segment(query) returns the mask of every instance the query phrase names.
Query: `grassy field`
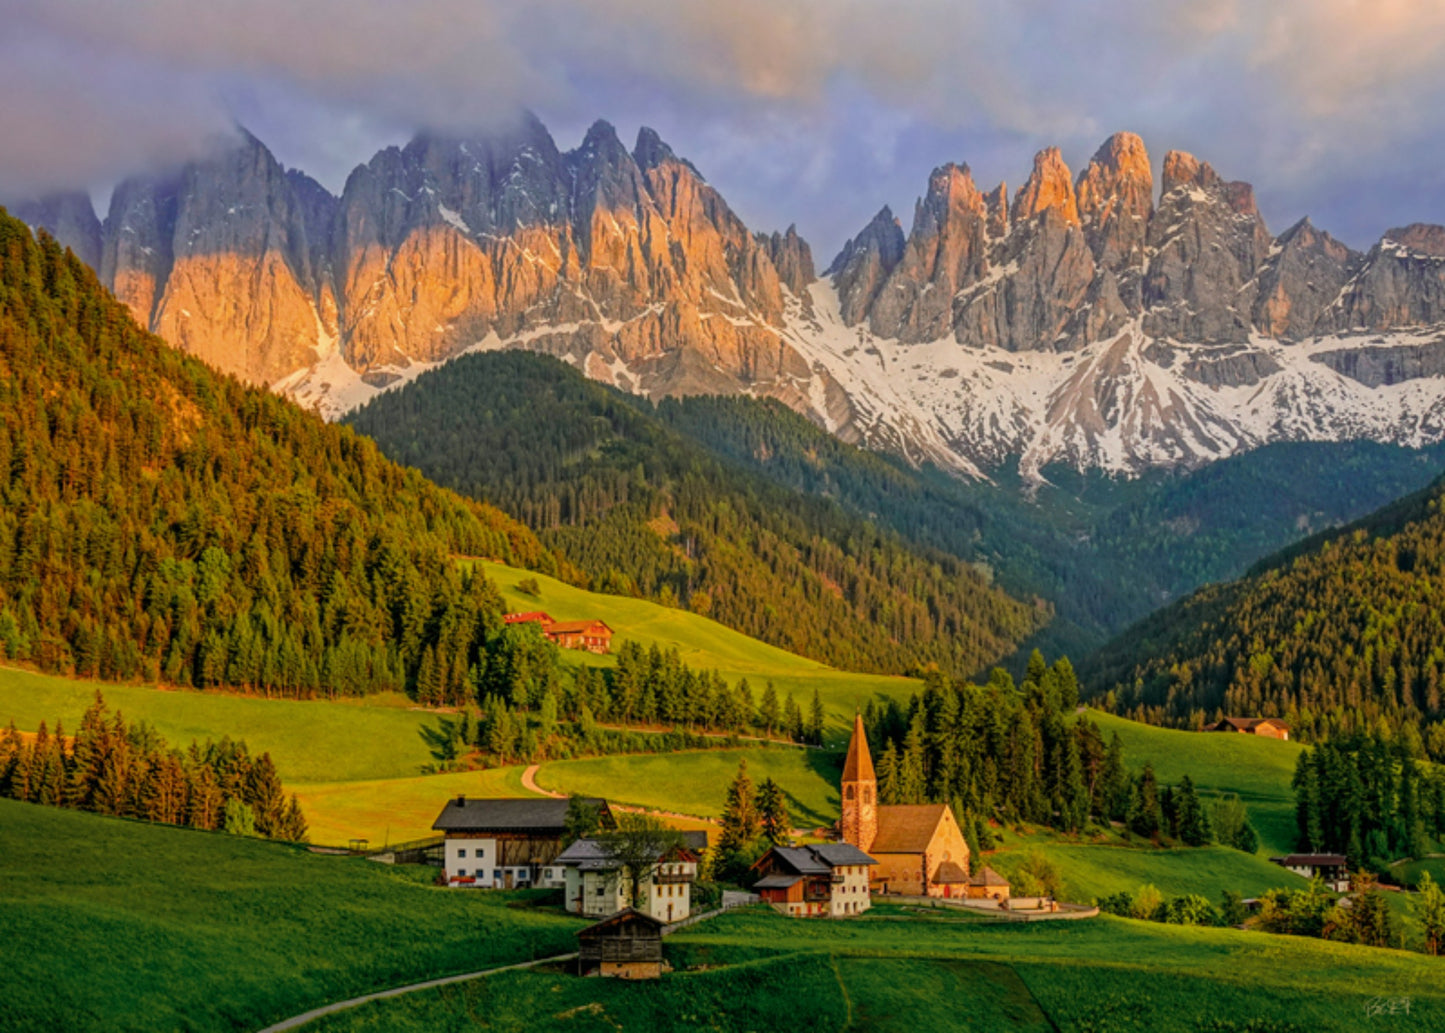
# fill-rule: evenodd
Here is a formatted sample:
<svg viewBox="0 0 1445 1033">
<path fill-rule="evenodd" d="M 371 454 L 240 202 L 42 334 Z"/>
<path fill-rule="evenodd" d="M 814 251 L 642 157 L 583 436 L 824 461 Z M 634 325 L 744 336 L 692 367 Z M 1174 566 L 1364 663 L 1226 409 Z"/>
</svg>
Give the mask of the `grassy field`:
<svg viewBox="0 0 1445 1033">
<path fill-rule="evenodd" d="M 0 973 L 0 1029 L 7 1031 L 65 1030 L 74 1031 L 252 1030 L 326 1002 L 398 984 L 571 950 L 578 921 L 555 911 L 512 907 L 527 895 L 457 892 L 431 887 L 432 869 L 385 866 L 360 859 L 316 855 L 280 844 L 127 821 L 0 800 L 0 944 L 5 945 Z"/>
<path fill-rule="evenodd" d="M 218 739 L 224 735 L 245 740 L 253 752 L 270 752 L 285 782 L 351 781 L 412 776 L 434 759 L 421 732 L 438 724 L 438 716 L 409 708 L 404 697 L 369 698 L 365 701 L 302 701 L 271 699 L 214 692 L 178 691 L 56 677 L 0 666 L 0 726 L 14 719 L 20 728 L 33 731 L 43 719 L 52 727 L 58 717 L 73 731 L 98 689 L 112 709 L 121 711 L 129 722 L 148 721 L 174 746 L 186 746 L 193 740 Z"/>
<path fill-rule="evenodd" d="M 1296 842 L 1293 795 L 1290 783 L 1298 756 L 1304 748 L 1300 744 L 1242 735 L 1191 732 L 1158 728 L 1089 709 L 1088 716 L 1099 724 L 1106 738 L 1115 731 L 1120 735 L 1128 765 L 1137 771 L 1148 761 L 1163 782 L 1176 783 L 1187 773 L 1207 797 L 1228 792 L 1236 793 L 1248 807 L 1250 818 L 1260 837 L 1260 854 L 1291 853 Z"/>
<path fill-rule="evenodd" d="M 366 838 L 372 847 L 433 836 L 431 825 L 448 799 L 462 794 L 473 797 L 532 797 L 521 783 L 522 768 L 514 766 L 483 771 L 450 773 L 366 782 L 304 783 L 289 786 L 296 794 L 309 823 L 312 843 L 345 845 L 353 838 Z"/>
<path fill-rule="evenodd" d="M 748 773 L 755 786 L 770 776 L 782 788 L 796 826 L 831 824 L 838 816 L 842 756 L 836 753 L 781 747 L 593 758 L 544 764 L 536 775 L 538 784 L 548 790 L 599 796 L 622 803 L 704 817 L 716 817 L 722 813 L 727 783 L 736 775 L 740 762 L 746 759 Z"/>
<path fill-rule="evenodd" d="M 841 922 L 805 922 L 752 910 L 724 916 L 672 936 L 665 949 L 677 971 L 652 984 L 580 979 L 555 971 L 514 973 L 363 1006 L 319 1021 L 316 1033 L 420 1033 L 424 1031 L 515 1030 L 519 1031 L 690 1030 L 742 1031 L 793 1028 L 848 1031 L 1093 1031 L 1154 1033 L 1421 1030 L 1445 1027 L 1445 994 L 1439 983 L 1439 962 L 1422 956 L 1227 930 L 1181 928 L 1106 918 L 1021 926 L 952 921 L 906 921 L 884 914 Z M 1394 1014 L 1379 1014 L 1381 998 L 1396 1002 Z"/>
<path fill-rule="evenodd" d="M 843 742 L 855 711 L 873 697 L 892 697 L 904 700 L 918 689 L 919 682 L 906 678 L 841 672 L 748 637 L 702 616 L 639 599 L 589 592 L 541 575 L 485 561 L 477 561 L 500 589 L 511 610 L 543 610 L 558 619 L 602 618 L 617 632 L 615 642 L 625 639 L 666 648 L 676 645 L 683 661 L 696 669 L 720 671 L 731 683 L 746 676 L 757 698 L 766 682 L 771 680 L 781 699 L 791 692 L 805 711 L 816 688 L 827 709 L 832 741 Z M 578 662 L 599 666 L 613 666 L 614 658 L 577 653 Z M 538 597 L 519 592 L 515 585 L 527 578 L 536 579 L 542 591 Z"/>
</svg>

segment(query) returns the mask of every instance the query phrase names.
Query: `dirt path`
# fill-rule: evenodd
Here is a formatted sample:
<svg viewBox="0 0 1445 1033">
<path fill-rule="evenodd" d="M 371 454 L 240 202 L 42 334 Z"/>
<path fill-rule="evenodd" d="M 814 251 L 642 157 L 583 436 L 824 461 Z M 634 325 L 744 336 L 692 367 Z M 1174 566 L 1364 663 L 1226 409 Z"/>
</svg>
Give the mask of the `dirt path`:
<svg viewBox="0 0 1445 1033">
<path fill-rule="evenodd" d="M 525 769 L 521 777 L 522 786 L 529 791 L 537 794 L 557 799 L 565 798 L 566 794 L 546 790 L 539 786 L 535 780 L 535 776 L 540 767 L 540 764 L 532 764 Z"/>
<path fill-rule="evenodd" d="M 360 996 L 314 1009 L 265 1028 L 259 1033 L 277 1033 L 298 1028 L 322 1016 L 354 1007 L 371 1001 L 398 996 L 412 992 L 495 975 L 499 973 L 522 970 L 542 965 L 572 960 L 578 956 L 575 952 L 511 965 L 420 982 Z"/>
</svg>

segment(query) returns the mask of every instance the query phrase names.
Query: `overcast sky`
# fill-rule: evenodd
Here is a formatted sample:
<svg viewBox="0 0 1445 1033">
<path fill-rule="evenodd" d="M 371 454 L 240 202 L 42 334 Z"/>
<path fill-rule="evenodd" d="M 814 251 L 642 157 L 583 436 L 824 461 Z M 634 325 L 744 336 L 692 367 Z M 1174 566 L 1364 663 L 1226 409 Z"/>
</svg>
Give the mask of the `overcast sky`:
<svg viewBox="0 0 1445 1033">
<path fill-rule="evenodd" d="M 1107 134 L 1123 128 L 1142 134 L 1157 167 L 1168 148 L 1188 149 L 1229 177 L 1253 182 L 1272 230 L 1279 232 L 1303 215 L 1359 248 L 1390 226 L 1412 221 L 1445 222 L 1445 3 L 1435 0 L 572 0 L 0 0 L 0 197 L 70 186 L 103 192 L 120 177 L 196 155 L 238 120 L 249 127 L 288 165 L 306 169 L 333 190 L 380 146 L 403 142 L 419 128 L 485 132 L 529 106 L 570 149 L 596 117 L 611 120 L 628 143 L 645 123 L 695 163 L 753 229 L 779 229 L 795 221 L 822 263 L 886 201 L 907 224 L 931 168 L 948 160 L 970 163 L 981 186 L 1024 180 L 1036 149 L 1057 143 L 1076 172 Z"/>
</svg>

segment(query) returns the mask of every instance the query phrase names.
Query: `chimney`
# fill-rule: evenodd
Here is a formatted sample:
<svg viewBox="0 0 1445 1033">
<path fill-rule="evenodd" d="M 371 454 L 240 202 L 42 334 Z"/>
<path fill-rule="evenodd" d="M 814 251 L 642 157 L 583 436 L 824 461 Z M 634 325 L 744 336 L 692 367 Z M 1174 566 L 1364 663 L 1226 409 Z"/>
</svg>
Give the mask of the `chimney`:
<svg viewBox="0 0 1445 1033">
<path fill-rule="evenodd" d="M 459 807 L 464 807 L 466 802 L 466 798 L 464 794 L 458 794 L 456 801 L 456 805 Z"/>
</svg>

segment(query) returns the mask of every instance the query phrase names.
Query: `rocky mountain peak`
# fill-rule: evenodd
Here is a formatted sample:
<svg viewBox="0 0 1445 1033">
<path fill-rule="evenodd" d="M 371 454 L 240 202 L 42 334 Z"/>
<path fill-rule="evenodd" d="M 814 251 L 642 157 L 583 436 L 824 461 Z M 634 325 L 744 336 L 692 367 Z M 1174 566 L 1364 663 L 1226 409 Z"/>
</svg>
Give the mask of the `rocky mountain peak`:
<svg viewBox="0 0 1445 1033">
<path fill-rule="evenodd" d="M 1015 197 L 1011 214 L 1012 222 L 1017 224 L 1049 209 L 1057 209 L 1064 222 L 1070 225 L 1080 225 L 1079 211 L 1070 171 L 1057 147 L 1050 147 L 1041 151 L 1035 156 L 1031 175 Z"/>
<path fill-rule="evenodd" d="M 841 316 L 848 325 L 853 325 L 865 319 L 877 294 L 889 275 L 902 259 L 906 241 L 901 225 L 889 206 L 885 205 L 856 236 L 848 240 L 824 273 L 831 278 L 839 300 Z"/>
<path fill-rule="evenodd" d="M 695 167 L 691 163 L 679 158 L 670 146 L 664 142 L 656 131 L 649 127 L 643 126 L 639 130 L 633 152 L 633 159 L 643 171 L 648 171 L 664 164 L 680 161 L 700 176 Z"/>
<path fill-rule="evenodd" d="M 1392 242 L 1418 254 L 1436 257 L 1445 257 L 1445 228 L 1439 225 L 1420 223 L 1415 223 L 1408 226 L 1387 230 L 1382 238 L 1382 242 Z"/>
<path fill-rule="evenodd" d="M 1220 181 L 1219 176 L 1207 162 L 1201 162 L 1193 155 L 1185 151 L 1169 150 L 1165 156 L 1162 175 L 1162 196 L 1168 196 L 1181 187 L 1196 187 L 1207 190 L 1218 185 Z"/>
<path fill-rule="evenodd" d="M 102 226 L 89 195 L 80 191 L 68 191 L 49 195 L 37 200 L 13 204 L 10 208 L 11 214 L 33 227 L 46 229 L 62 246 L 69 248 L 84 262 L 98 272 L 101 266 L 102 244 Z"/>
<path fill-rule="evenodd" d="M 808 301 L 807 286 L 817 279 L 810 247 L 798 233 L 795 224 L 790 224 L 786 231 L 781 234 L 775 231 L 770 235 L 759 233 L 757 237 L 759 243 L 767 252 L 781 282 L 797 297 Z"/>
</svg>

